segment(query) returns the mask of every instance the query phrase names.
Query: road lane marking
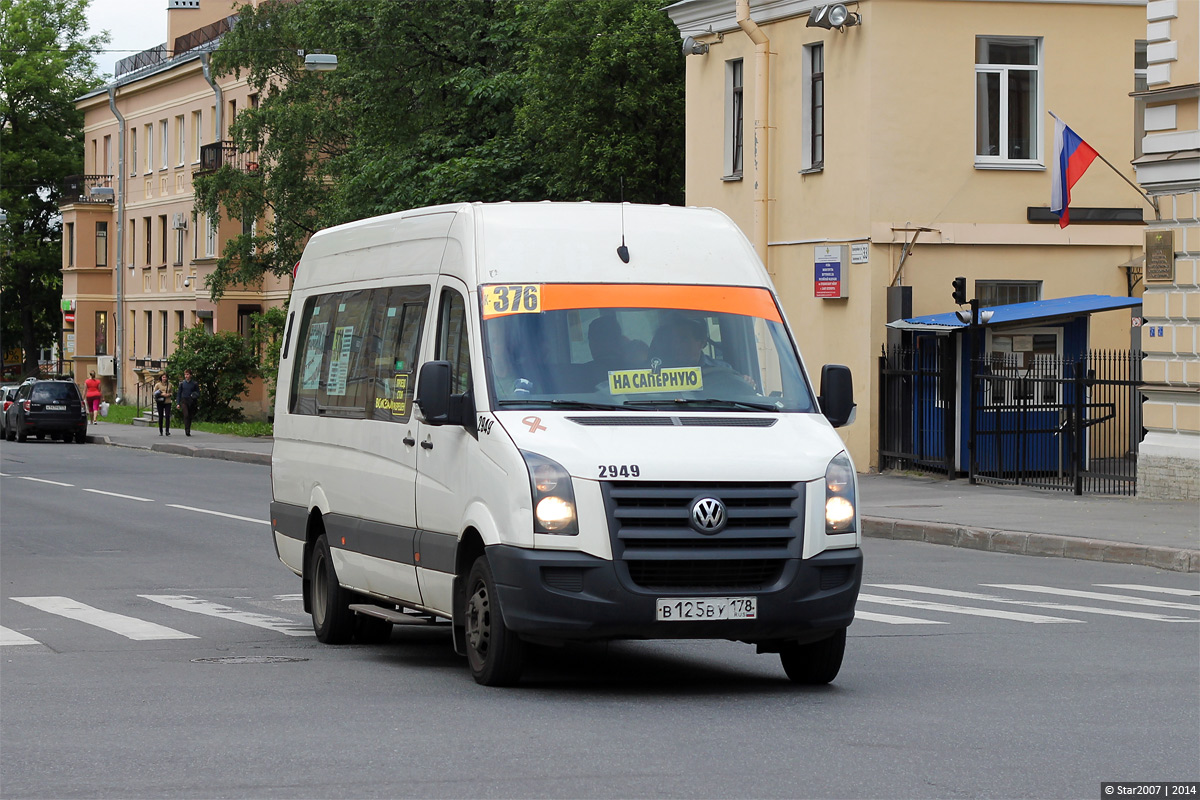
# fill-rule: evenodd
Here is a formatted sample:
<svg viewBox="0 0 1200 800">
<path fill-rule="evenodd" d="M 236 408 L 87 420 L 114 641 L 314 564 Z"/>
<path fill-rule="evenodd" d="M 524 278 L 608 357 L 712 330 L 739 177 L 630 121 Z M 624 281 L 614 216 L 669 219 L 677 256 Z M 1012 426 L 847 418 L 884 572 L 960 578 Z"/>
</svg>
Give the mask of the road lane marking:
<svg viewBox="0 0 1200 800">
<path fill-rule="evenodd" d="M 1036 593 L 1043 593 L 1137 605 L 1193 611 L 1199 610 L 1197 605 L 1114 594 L 1065 589 L 1036 585 L 980 584 L 989 587 Z"/>
<path fill-rule="evenodd" d="M 855 609 L 855 620 L 861 620 L 878 622 L 895 625 L 934 624 L 949 624 L 943 621 L 928 620 L 873 612 L 869 612 Z"/>
<path fill-rule="evenodd" d="M 289 636 L 315 636 L 311 626 L 290 619 L 266 615 L 254 612 L 244 612 L 219 604 L 184 595 L 137 595 L 140 597 L 176 609 L 237 622 L 282 633 Z"/>
<path fill-rule="evenodd" d="M 271 525 L 270 521 L 265 519 L 252 518 L 216 511 L 176 504 L 167 504 L 168 507 L 224 517 L 248 522 L 266 525 Z"/>
<path fill-rule="evenodd" d="M 135 618 L 98 609 L 61 596 L 45 596 L 41 597 L 14 597 L 10 599 L 43 611 L 104 629 L 130 639 L 139 641 L 158 640 L 193 639 L 199 638 L 171 628 Z"/>
<path fill-rule="evenodd" d="M 903 584 L 867 584 L 873 588 L 880 588 L 898 591 L 929 594 L 954 598 L 1033 607 L 1068 612 L 1080 612 L 1166 622 L 1196 622 L 1200 619 L 1115 609 L 1044 602 L 1008 599 L 993 595 Z"/>
<path fill-rule="evenodd" d="M 1200 597 L 1200 590 L 1183 589 L 1145 585 L 1123 584 L 1093 584 L 1099 587 L 1132 590 L 1192 597 Z"/>
<path fill-rule="evenodd" d="M 1031 623 L 1082 623 L 1082 620 L 1071 619 L 1041 615 L 985 609 L 904 598 L 896 598 L 865 594 L 859 594 L 859 601 L 869 602 L 925 610 L 1012 620 Z"/>
<path fill-rule="evenodd" d="M 38 641 L 6 627 L 0 626 L 0 646 L 39 644 Z"/>
<path fill-rule="evenodd" d="M 82 491 L 103 495 L 142 502 L 154 502 L 152 499 L 99 490 L 86 488 Z"/>
<path fill-rule="evenodd" d="M 56 481 L 25 476 L 16 476 L 23 480 L 65 487 L 73 487 L 73 484 L 65 483 Z"/>
</svg>

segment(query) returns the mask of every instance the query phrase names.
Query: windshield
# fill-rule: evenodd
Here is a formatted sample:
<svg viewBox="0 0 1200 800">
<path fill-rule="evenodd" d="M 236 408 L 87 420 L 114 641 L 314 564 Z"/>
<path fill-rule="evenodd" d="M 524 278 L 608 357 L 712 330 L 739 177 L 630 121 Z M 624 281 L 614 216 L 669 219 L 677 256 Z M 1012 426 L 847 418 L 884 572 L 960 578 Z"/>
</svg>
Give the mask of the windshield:
<svg viewBox="0 0 1200 800">
<path fill-rule="evenodd" d="M 494 408 L 670 409 L 811 412 L 815 407 L 798 359 L 771 293 L 767 289 L 723 286 L 536 284 L 480 287 L 490 393 Z"/>
</svg>

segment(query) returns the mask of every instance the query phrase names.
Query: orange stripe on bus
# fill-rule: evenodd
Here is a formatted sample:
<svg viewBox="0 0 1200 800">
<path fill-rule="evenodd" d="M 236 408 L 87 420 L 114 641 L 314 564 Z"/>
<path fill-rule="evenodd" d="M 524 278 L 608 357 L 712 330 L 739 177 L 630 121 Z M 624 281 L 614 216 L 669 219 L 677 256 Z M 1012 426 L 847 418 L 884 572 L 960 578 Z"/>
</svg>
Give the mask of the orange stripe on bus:
<svg viewBox="0 0 1200 800">
<path fill-rule="evenodd" d="M 718 313 L 724 312 L 762 318 L 776 322 L 783 322 L 769 290 L 757 287 L 703 286 L 691 285 L 543 284 L 541 288 L 540 311 L 548 311 L 587 308 L 659 308 L 679 310 L 692 310 Z M 485 318 L 497 315 L 485 313 Z"/>
</svg>

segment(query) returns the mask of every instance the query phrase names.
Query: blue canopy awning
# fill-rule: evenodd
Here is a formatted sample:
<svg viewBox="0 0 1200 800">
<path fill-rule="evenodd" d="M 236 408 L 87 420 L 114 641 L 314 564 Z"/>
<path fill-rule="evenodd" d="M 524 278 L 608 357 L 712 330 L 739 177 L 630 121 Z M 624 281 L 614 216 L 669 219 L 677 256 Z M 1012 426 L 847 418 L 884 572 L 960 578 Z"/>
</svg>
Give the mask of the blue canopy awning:
<svg viewBox="0 0 1200 800">
<path fill-rule="evenodd" d="M 1142 298 L 1120 297 L 1101 295 L 1081 295 L 1076 296 L 989 307 L 993 313 L 986 325 L 991 326 L 1015 323 L 1042 321 L 1057 318 L 1068 318 L 1100 312 L 1142 306 Z M 949 331 L 966 328 L 967 324 L 959 319 L 955 311 L 889 322 L 887 326 L 894 329 L 920 331 Z"/>
</svg>

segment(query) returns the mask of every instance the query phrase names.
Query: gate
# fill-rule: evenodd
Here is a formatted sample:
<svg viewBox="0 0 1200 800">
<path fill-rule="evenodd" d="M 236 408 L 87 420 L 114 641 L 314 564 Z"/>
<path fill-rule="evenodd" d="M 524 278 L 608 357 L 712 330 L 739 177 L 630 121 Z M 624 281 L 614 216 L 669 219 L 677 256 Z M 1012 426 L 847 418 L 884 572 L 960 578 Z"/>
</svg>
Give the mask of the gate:
<svg viewBox="0 0 1200 800">
<path fill-rule="evenodd" d="M 917 468 L 953 474 L 957 396 L 954 362 L 954 342 L 949 336 L 916 336 L 915 346 L 885 348 L 880 357 L 879 404 L 880 436 L 879 470 Z"/>
<path fill-rule="evenodd" d="M 1076 357 L 1039 357 L 1023 362 L 1021 354 L 995 353 L 988 358 L 975 360 L 971 368 L 973 422 L 969 432 L 970 474 L 972 482 L 1023 485 L 1082 493 L 1132 495 L 1136 492 L 1137 448 L 1141 438 L 1141 406 L 1137 389 L 1141 379 L 1141 353 L 1128 351 L 1091 351 Z"/>
</svg>

